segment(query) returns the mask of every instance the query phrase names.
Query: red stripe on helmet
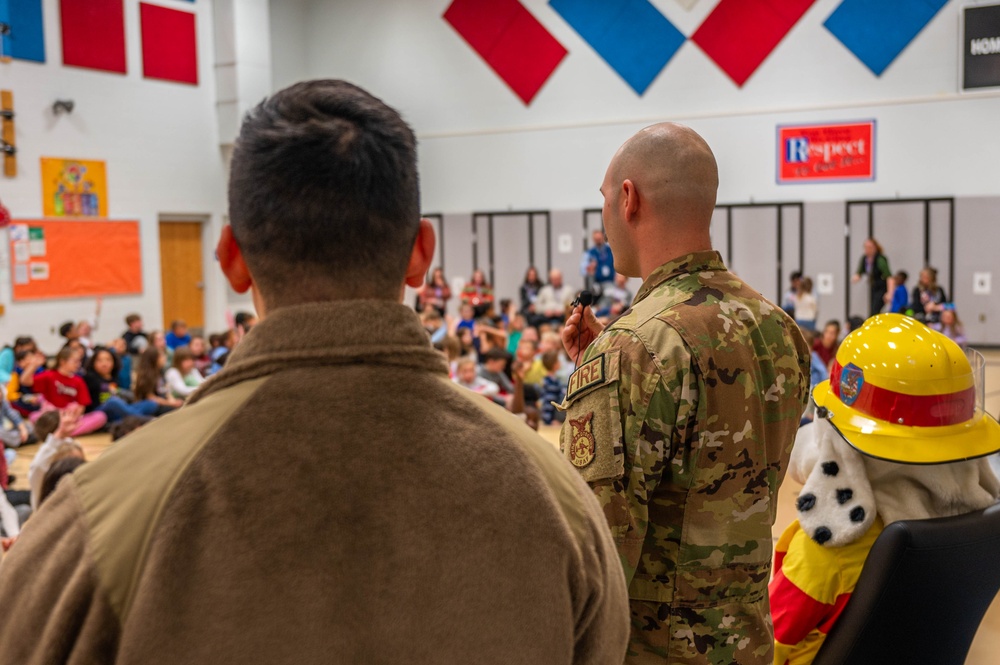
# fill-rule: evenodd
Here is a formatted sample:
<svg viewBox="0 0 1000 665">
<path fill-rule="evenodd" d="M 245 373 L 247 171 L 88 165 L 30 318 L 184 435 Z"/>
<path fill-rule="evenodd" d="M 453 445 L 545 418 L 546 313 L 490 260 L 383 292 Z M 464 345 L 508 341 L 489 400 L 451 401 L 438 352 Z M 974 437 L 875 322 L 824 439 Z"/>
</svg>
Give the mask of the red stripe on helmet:
<svg viewBox="0 0 1000 665">
<path fill-rule="evenodd" d="M 965 390 L 948 394 L 930 395 L 913 395 L 897 392 L 876 386 L 866 381 L 862 386 L 856 399 L 849 407 L 873 418 L 891 423 L 919 427 L 934 427 L 960 424 L 971 420 L 975 413 L 975 388 L 971 387 Z M 844 403 L 841 393 L 841 377 L 843 368 L 836 360 L 831 371 L 830 385 L 832 393 Z"/>
</svg>

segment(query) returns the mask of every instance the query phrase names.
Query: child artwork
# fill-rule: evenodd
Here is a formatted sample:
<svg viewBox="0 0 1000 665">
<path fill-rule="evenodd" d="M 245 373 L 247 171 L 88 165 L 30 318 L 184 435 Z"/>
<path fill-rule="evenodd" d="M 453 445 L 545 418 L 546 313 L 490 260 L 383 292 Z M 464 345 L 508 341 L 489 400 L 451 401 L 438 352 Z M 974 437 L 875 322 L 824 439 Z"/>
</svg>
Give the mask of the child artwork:
<svg viewBox="0 0 1000 665">
<path fill-rule="evenodd" d="M 106 166 L 104 161 L 82 160 L 42 157 L 41 163 L 44 217 L 107 217 L 108 213 Z"/>
</svg>

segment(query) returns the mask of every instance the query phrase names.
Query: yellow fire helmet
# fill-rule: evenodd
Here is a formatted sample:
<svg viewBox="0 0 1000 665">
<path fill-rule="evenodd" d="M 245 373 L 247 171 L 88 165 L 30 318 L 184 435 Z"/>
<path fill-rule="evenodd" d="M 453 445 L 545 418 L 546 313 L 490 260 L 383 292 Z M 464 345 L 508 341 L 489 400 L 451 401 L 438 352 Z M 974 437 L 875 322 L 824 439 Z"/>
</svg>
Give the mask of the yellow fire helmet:
<svg viewBox="0 0 1000 665">
<path fill-rule="evenodd" d="M 818 416 L 825 416 L 850 445 L 863 454 L 880 459 L 907 464 L 936 464 L 972 459 L 1000 451 L 1000 424 L 984 410 L 985 360 L 977 351 L 965 352 L 950 339 L 913 319 L 899 314 L 882 314 L 871 318 L 844 339 L 837 352 L 830 379 L 817 385 L 813 392 Z"/>
</svg>

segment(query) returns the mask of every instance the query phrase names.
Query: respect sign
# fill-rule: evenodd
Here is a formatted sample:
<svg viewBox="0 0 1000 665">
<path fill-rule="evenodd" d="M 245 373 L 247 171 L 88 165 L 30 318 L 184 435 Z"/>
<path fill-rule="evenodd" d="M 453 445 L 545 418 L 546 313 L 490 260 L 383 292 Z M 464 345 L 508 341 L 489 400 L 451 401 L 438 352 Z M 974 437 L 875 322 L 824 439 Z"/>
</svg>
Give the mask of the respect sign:
<svg viewBox="0 0 1000 665">
<path fill-rule="evenodd" d="M 870 181 L 875 179 L 875 120 L 859 122 L 823 125 L 778 126 L 778 159 L 777 180 L 779 184 L 822 181 Z"/>
</svg>

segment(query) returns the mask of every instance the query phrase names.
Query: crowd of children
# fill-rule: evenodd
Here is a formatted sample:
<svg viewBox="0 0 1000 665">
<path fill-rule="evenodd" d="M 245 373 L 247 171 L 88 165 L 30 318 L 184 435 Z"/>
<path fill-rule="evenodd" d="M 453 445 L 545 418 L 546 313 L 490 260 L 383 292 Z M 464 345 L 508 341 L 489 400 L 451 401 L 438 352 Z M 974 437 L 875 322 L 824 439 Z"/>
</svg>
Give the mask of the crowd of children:
<svg viewBox="0 0 1000 665">
<path fill-rule="evenodd" d="M 567 380 L 573 368 L 564 354 L 561 333 L 565 310 L 558 316 L 553 312 L 547 319 L 532 326 L 511 300 L 500 300 L 499 314 L 492 302 L 480 303 L 479 307 L 470 302 L 462 303 L 458 318 L 443 315 L 437 307 L 424 307 L 420 315 L 432 342 L 447 358 L 452 379 L 458 384 L 519 414 L 531 425 L 537 428 L 538 421 L 549 424 L 561 422 L 563 415 L 554 405 L 563 402 Z"/>
<path fill-rule="evenodd" d="M 192 335 L 184 321 L 174 321 L 167 332 L 145 332 L 141 315 L 131 314 L 125 318 L 126 331 L 103 346 L 92 342 L 96 322 L 66 322 L 58 330 L 66 342 L 51 358 L 41 351 L 32 337 L 22 336 L 0 351 L 0 415 L 3 421 L 0 430 L 0 488 L 0 526 L 5 550 L 18 535 L 21 522 L 40 504 L 62 476 L 68 474 L 85 461 L 82 447 L 74 438 L 100 431 L 110 431 L 113 441 L 154 418 L 181 406 L 206 378 L 221 369 L 235 343 L 257 322 L 253 314 L 241 313 L 236 316 L 234 330 L 210 336 L 208 345 L 202 337 Z M 7 470 L 20 446 L 37 442 L 41 444 L 31 462 L 28 474 L 29 492 L 7 490 L 14 479 Z"/>
</svg>

